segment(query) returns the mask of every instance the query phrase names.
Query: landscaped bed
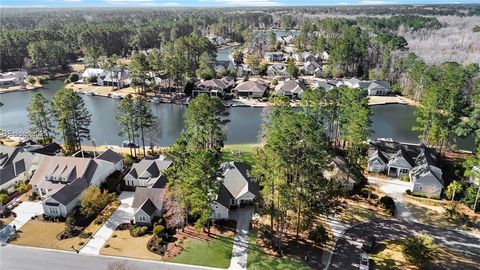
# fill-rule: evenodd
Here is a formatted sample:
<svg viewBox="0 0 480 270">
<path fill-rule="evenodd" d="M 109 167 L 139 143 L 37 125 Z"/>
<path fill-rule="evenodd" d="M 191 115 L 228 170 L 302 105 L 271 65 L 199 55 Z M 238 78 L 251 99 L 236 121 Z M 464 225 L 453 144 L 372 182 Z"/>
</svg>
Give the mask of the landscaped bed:
<svg viewBox="0 0 480 270">
<path fill-rule="evenodd" d="M 385 270 L 401 269 L 404 270 L 415 270 L 419 268 L 407 262 L 402 252 L 402 248 L 404 241 L 399 239 L 395 240 L 391 240 L 384 243 L 379 243 L 376 251 L 369 257 L 375 266 L 370 269 Z M 474 262 L 463 257 L 459 254 L 453 251 L 440 246 L 439 247 L 435 262 L 426 269 L 462 269 L 467 270 L 472 269 L 480 269 L 480 262 Z"/>
</svg>

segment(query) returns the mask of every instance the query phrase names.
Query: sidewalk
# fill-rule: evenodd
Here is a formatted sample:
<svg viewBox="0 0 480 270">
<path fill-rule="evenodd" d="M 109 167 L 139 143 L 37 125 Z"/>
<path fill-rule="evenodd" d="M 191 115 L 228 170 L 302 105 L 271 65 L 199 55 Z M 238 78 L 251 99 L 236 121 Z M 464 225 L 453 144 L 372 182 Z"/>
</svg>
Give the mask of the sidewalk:
<svg viewBox="0 0 480 270">
<path fill-rule="evenodd" d="M 15 232 L 13 225 L 18 230 L 34 216 L 43 214 L 43 209 L 42 202 L 41 201 L 37 202 L 23 202 L 15 208 L 14 207 L 13 211 L 17 216 L 13 221 L 0 231 L 0 244 L 5 245 L 8 240 Z"/>
<path fill-rule="evenodd" d="M 231 216 L 237 221 L 236 234 L 234 240 L 233 249 L 230 267 L 228 269 L 236 270 L 239 269 L 247 269 L 247 264 L 249 233 L 249 228 L 252 215 L 253 211 L 253 207 L 246 207 L 244 208 L 240 208 L 231 211 Z"/>
<path fill-rule="evenodd" d="M 122 192 L 119 197 L 121 204 L 118 208 L 102 226 L 93 237 L 79 252 L 83 254 L 95 255 L 99 255 L 101 249 L 105 243 L 110 237 L 118 226 L 123 223 L 129 223 L 133 216 L 133 212 L 132 205 L 134 196 L 134 192 Z"/>
</svg>

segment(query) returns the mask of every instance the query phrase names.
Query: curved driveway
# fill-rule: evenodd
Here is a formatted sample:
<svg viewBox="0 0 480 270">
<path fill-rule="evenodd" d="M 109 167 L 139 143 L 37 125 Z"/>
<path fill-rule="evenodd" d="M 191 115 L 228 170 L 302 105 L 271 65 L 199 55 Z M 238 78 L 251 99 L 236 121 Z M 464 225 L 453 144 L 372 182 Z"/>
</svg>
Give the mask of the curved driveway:
<svg viewBox="0 0 480 270">
<path fill-rule="evenodd" d="M 480 236 L 465 232 L 441 228 L 413 222 L 409 222 L 392 219 L 393 220 L 378 220 L 360 224 L 349 228 L 336 244 L 330 267 L 330 269 L 339 269 L 343 270 L 354 269 L 359 269 L 360 254 L 363 252 L 361 248 L 363 241 L 372 236 L 375 236 L 378 242 L 386 240 L 409 237 L 417 233 L 426 232 L 433 236 L 437 244 L 444 246 L 462 253 L 468 258 L 476 262 L 480 262 Z"/>
</svg>

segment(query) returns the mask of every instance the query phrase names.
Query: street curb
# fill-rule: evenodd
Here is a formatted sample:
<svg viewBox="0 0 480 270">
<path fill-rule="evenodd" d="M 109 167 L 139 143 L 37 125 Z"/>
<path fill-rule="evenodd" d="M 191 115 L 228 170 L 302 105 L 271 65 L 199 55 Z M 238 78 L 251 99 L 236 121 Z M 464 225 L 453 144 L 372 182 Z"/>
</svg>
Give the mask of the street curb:
<svg viewBox="0 0 480 270">
<path fill-rule="evenodd" d="M 353 228 L 361 224 L 365 224 L 363 223 L 359 223 L 355 224 L 346 228 L 342 234 L 337 237 L 334 242 L 332 251 L 331 251 L 326 265 L 323 270 L 328 270 L 331 264 L 331 261 L 335 252 L 336 247 L 338 240 L 342 238 L 348 230 Z"/>
</svg>

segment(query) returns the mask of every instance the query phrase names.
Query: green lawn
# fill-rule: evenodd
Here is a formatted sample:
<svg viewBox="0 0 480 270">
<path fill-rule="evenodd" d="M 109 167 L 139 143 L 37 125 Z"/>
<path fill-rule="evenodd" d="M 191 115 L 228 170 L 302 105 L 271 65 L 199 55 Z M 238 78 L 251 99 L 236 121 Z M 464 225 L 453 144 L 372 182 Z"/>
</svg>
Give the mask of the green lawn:
<svg viewBox="0 0 480 270">
<path fill-rule="evenodd" d="M 233 236 L 218 236 L 213 240 L 209 241 L 190 238 L 184 241 L 184 251 L 180 255 L 173 258 L 171 262 L 186 264 L 203 266 L 221 268 L 229 268 L 232 254 L 233 244 Z"/>
<path fill-rule="evenodd" d="M 230 145 L 225 145 L 223 149 L 223 157 L 222 157 L 224 161 L 237 161 L 244 162 L 249 164 L 253 164 L 254 156 L 254 152 L 253 151 L 261 145 L 257 144 L 232 144 Z M 234 154 L 239 153 L 239 156 Z"/>
<path fill-rule="evenodd" d="M 255 233 L 252 232 L 249 237 L 248 258 L 247 265 L 247 269 L 250 270 L 306 270 L 311 269 L 298 260 L 293 258 L 289 258 L 285 257 L 281 258 L 274 257 L 266 253 L 261 249 L 256 242 L 256 238 Z"/>
</svg>

